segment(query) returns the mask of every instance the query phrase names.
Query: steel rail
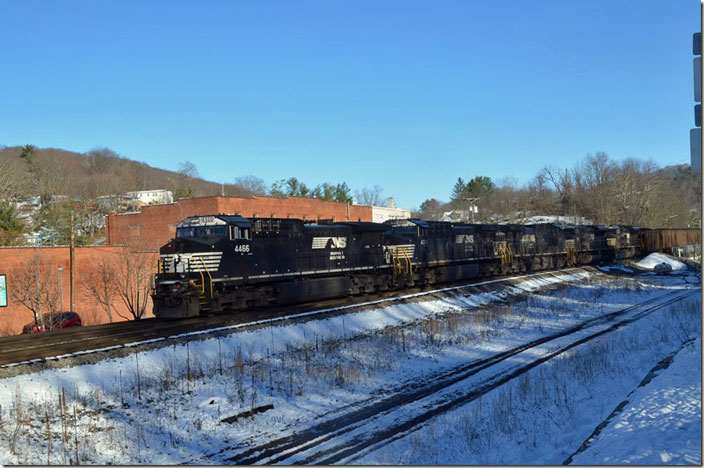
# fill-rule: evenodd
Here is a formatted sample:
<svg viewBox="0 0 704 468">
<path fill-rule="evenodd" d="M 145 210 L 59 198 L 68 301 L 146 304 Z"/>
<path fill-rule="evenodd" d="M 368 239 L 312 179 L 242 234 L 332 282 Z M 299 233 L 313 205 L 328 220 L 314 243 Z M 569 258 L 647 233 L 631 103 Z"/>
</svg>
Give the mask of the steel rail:
<svg viewBox="0 0 704 468">
<path fill-rule="evenodd" d="M 527 274 L 448 286 L 433 289 L 429 287 L 385 292 L 374 295 L 357 296 L 290 306 L 278 306 L 270 308 L 230 314 L 222 314 L 177 320 L 150 319 L 76 328 L 38 334 L 14 336 L 0 339 L 0 369 L 45 362 L 144 345 L 152 345 L 157 342 L 178 339 L 202 338 L 210 334 L 226 332 L 295 320 L 308 320 L 322 316 L 340 314 L 364 308 L 381 306 L 388 303 L 415 299 L 437 294 L 485 286 L 492 287 L 536 277 L 554 277 L 558 275 L 593 270 L 589 267 L 568 268 L 570 269 L 544 271 Z"/>
</svg>

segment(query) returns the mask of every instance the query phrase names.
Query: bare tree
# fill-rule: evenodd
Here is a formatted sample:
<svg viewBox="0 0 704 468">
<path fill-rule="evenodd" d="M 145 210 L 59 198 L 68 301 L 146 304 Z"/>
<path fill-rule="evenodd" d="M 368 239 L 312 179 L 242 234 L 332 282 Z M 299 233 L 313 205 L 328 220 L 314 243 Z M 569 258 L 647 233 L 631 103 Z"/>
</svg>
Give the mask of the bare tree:
<svg viewBox="0 0 704 468">
<path fill-rule="evenodd" d="M 4 159 L 0 159 L 0 199 L 8 199 L 16 197 L 22 193 L 28 182 L 27 173 L 20 160 L 3 158 Z"/>
<path fill-rule="evenodd" d="M 541 171 L 542 176 L 553 185 L 557 193 L 559 202 L 563 212 L 568 211 L 573 202 L 572 198 L 574 194 L 574 180 L 571 173 L 568 169 L 562 169 L 551 166 L 546 166 Z"/>
<path fill-rule="evenodd" d="M 97 147 L 88 152 L 83 163 L 86 175 L 84 182 L 78 188 L 78 193 L 82 200 L 93 200 L 102 195 L 115 195 L 133 189 L 137 189 L 138 185 L 134 181 L 130 169 L 135 163 L 127 160 L 109 148 Z"/>
<path fill-rule="evenodd" d="M 27 163 L 29 172 L 29 182 L 30 186 L 39 196 L 43 206 L 47 206 L 54 195 L 57 195 L 60 189 L 65 186 L 67 174 L 64 165 L 56 154 L 40 154 L 32 145 L 27 145 L 23 150 L 20 156 Z"/>
<path fill-rule="evenodd" d="M 192 198 L 197 195 L 194 188 L 195 180 L 199 175 L 197 168 L 194 163 L 188 161 L 179 163 L 178 169 L 173 191 L 175 199 Z"/>
<path fill-rule="evenodd" d="M 492 219 L 501 220 L 513 220 L 519 210 L 518 189 L 518 183 L 516 179 L 505 177 L 492 189 L 490 196 L 486 196 L 481 199 L 479 205 L 484 211 L 490 215 Z"/>
<path fill-rule="evenodd" d="M 42 314 L 57 310 L 59 303 L 59 287 L 57 275 L 58 270 L 36 251 L 27 260 L 13 271 L 11 282 L 8 282 L 8 290 L 13 300 L 30 310 L 33 314 L 35 322 L 44 328 L 43 318 Z"/>
<path fill-rule="evenodd" d="M 528 186 L 528 204 L 532 212 L 538 214 L 555 214 L 557 210 L 557 201 L 554 192 L 549 188 L 546 176 L 542 172 L 537 174 Z"/>
<path fill-rule="evenodd" d="M 578 189 L 580 193 L 577 199 L 579 211 L 597 223 L 612 223 L 616 217 L 614 213 L 616 206 L 613 201 L 614 178 L 617 172 L 617 167 L 604 152 L 597 152 L 596 155 L 588 155 L 584 163 L 577 166 L 576 170 L 580 175 L 580 185 Z"/>
<path fill-rule="evenodd" d="M 137 320 L 144 316 L 150 294 L 151 276 L 156 266 L 155 254 L 153 250 L 149 250 L 139 244 L 126 247 L 116 264 L 116 279 L 114 283 L 114 293 L 126 307 L 132 319 Z M 130 318 L 115 312 L 125 320 Z"/>
<path fill-rule="evenodd" d="M 85 283 L 87 290 L 86 295 L 96 301 L 101 307 L 107 315 L 109 322 L 113 323 L 113 311 L 117 288 L 119 286 L 115 262 L 106 256 L 93 258 L 92 273 L 86 278 Z"/>
<path fill-rule="evenodd" d="M 383 199 L 383 189 L 380 185 L 376 185 L 372 188 L 366 187 L 360 190 L 355 190 L 355 198 L 358 203 L 363 205 L 376 206 L 386 206 L 388 202 Z"/>
<path fill-rule="evenodd" d="M 266 195 L 267 191 L 266 183 L 260 178 L 250 175 L 242 176 L 236 178 L 233 185 L 229 188 L 234 192 L 234 196 L 261 196 Z"/>
</svg>

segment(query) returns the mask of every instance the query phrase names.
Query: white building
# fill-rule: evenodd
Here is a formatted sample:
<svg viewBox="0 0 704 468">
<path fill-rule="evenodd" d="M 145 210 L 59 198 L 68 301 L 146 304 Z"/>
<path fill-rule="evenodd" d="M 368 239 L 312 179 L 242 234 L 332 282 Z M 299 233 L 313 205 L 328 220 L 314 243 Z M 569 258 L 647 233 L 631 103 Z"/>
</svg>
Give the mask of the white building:
<svg viewBox="0 0 704 468">
<path fill-rule="evenodd" d="M 399 208 L 393 206 L 393 198 L 389 197 L 389 207 L 384 207 L 372 206 L 372 222 L 378 223 L 382 223 L 387 220 L 398 219 L 411 219 L 411 210 Z"/>
<path fill-rule="evenodd" d="M 372 206 L 372 221 L 376 223 L 382 223 L 387 220 L 396 219 L 411 219 L 411 210 L 404 209 L 400 208 L 393 208 Z"/>
<path fill-rule="evenodd" d="M 147 205 L 164 204 L 173 203 L 173 196 L 171 191 L 162 189 L 151 189 L 153 190 L 132 191 L 117 195 L 109 195 L 97 197 L 98 203 L 101 208 L 108 210 L 112 210 L 117 209 L 122 206 L 123 208 Z"/>
<path fill-rule="evenodd" d="M 151 190 L 133 191 L 124 193 L 123 198 L 129 202 L 136 202 L 142 205 L 164 204 L 173 203 L 173 195 L 171 191 L 163 189 L 155 189 Z"/>
</svg>

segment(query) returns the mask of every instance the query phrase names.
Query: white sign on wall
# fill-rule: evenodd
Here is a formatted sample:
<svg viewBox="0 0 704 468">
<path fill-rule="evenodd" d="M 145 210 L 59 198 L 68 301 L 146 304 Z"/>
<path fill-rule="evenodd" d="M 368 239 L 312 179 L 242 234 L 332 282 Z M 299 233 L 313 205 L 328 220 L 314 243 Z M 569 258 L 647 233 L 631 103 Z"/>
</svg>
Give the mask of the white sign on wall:
<svg viewBox="0 0 704 468">
<path fill-rule="evenodd" d="M 0 307 L 6 307 L 7 305 L 7 297 L 6 276 L 2 273 L 0 276 Z"/>
</svg>

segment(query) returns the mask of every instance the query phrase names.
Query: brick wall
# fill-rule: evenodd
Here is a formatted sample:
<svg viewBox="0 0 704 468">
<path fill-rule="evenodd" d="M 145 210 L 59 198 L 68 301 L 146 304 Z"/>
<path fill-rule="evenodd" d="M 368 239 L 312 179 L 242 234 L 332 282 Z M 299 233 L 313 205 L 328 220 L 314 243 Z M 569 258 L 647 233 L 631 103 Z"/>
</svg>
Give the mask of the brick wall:
<svg viewBox="0 0 704 468">
<path fill-rule="evenodd" d="M 372 206 L 350 205 L 343 203 L 329 202 L 308 198 L 293 197 L 285 198 L 263 197 L 249 198 L 221 197 L 217 196 L 181 200 L 172 204 L 143 206 L 140 212 L 118 215 L 111 213 L 107 220 L 107 241 L 109 245 L 123 245 L 137 243 L 151 249 L 157 249 L 174 237 L 176 223 L 189 216 L 215 214 L 238 214 L 245 217 L 269 217 L 292 218 L 312 220 L 333 218 L 337 221 L 372 221 Z"/>
<path fill-rule="evenodd" d="M 55 281 L 59 281 L 58 266 L 64 267 L 61 275 L 65 310 L 70 310 L 70 247 L 0 247 L 0 274 L 5 274 L 8 291 L 8 306 L 0 308 L 0 335 L 15 334 L 20 333 L 23 325 L 33 320 L 33 313 L 14 299 L 13 289 L 26 286 L 18 283 L 17 275 L 12 273 L 22 268 L 31 257 L 38 254 L 53 273 Z M 80 314 L 85 325 L 90 325 L 108 322 L 107 315 L 91 296 L 85 285 L 95 270 L 94 264 L 97 259 L 106 256 L 111 259 L 124 254 L 124 247 L 96 246 L 94 247 L 76 247 L 74 254 L 74 263 L 75 311 Z M 115 298 L 116 311 L 125 316 L 129 316 L 126 307 Z M 152 303 L 150 298 L 147 307 L 147 315 L 151 317 Z M 113 312 L 114 321 L 124 320 Z M 158 254 L 153 252 L 155 266 Z"/>
</svg>

